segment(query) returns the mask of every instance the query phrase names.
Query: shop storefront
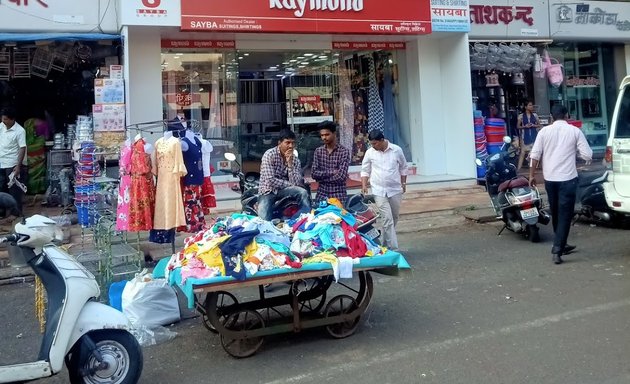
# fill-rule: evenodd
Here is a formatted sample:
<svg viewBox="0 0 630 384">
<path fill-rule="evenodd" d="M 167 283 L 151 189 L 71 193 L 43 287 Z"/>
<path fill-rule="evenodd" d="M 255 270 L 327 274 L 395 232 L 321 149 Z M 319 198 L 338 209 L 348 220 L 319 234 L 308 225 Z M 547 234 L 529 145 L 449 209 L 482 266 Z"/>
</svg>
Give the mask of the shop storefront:
<svg viewBox="0 0 630 384">
<path fill-rule="evenodd" d="M 578 3 L 550 3 L 550 27 L 554 42 L 548 47 L 550 56 L 564 66 L 564 82 L 558 87 L 549 86 L 549 104 L 562 103 L 567 107 L 572 118 L 581 121 L 583 130 L 595 154 L 600 156 L 604 154 L 618 86 L 622 78 L 627 74 L 630 51 L 627 44 L 630 34 L 630 4 L 623 2 L 586 1 Z"/>
<path fill-rule="evenodd" d="M 546 80 L 539 76 L 541 69 L 539 59 L 544 47 L 551 42 L 548 20 L 548 7 L 546 1 L 513 1 L 508 5 L 503 1 L 488 0 L 479 2 L 471 1 L 470 8 L 471 21 L 470 48 L 471 76 L 473 95 L 477 109 L 486 117 L 496 117 L 504 120 L 506 125 L 506 133 L 512 136 L 518 136 L 517 127 L 517 118 L 528 100 L 533 100 L 539 115 L 548 115 L 549 111 L 546 105 Z"/>
<path fill-rule="evenodd" d="M 304 164 L 308 165 L 312 151 L 319 143 L 316 127 L 320 121 L 333 120 L 339 124 L 341 142 L 353 149 L 353 171 L 357 172 L 366 144 L 367 130 L 382 128 L 390 139 L 403 147 L 417 174 L 453 178 L 473 177 L 474 166 L 467 162 L 472 157 L 470 120 L 453 110 L 470 110 L 470 88 L 465 85 L 470 72 L 460 63 L 468 56 L 466 33 L 431 33 L 431 11 L 429 3 L 400 0 L 397 7 L 387 7 L 360 1 L 310 1 L 304 9 L 299 7 L 300 2 L 272 1 L 248 1 L 236 3 L 202 3 L 188 0 L 145 2 L 139 0 L 122 3 L 121 17 L 125 39 L 125 77 L 127 81 L 127 115 L 130 124 L 174 118 L 179 114 L 194 123 L 201 134 L 215 143 L 214 164 L 226 150 L 238 152 L 246 167 L 255 168 L 265 150 L 275 144 L 278 130 L 287 126 L 298 134 L 298 148 Z"/>
<path fill-rule="evenodd" d="M 0 108 L 10 107 L 16 110 L 17 122 L 25 127 L 27 135 L 28 162 L 29 166 L 28 193 L 43 194 L 49 186 L 51 178 L 63 168 L 72 165 L 69 153 L 68 126 L 76 122 L 78 116 L 92 113 L 95 97 L 94 92 L 95 80 L 109 71 L 110 65 L 118 65 L 122 51 L 116 13 L 114 7 L 107 7 L 108 1 L 83 2 L 38 0 L 34 1 L 11 1 L 0 4 L 2 19 L 0 26 Z M 57 198 L 50 202 L 55 205 L 62 202 Z"/>
</svg>

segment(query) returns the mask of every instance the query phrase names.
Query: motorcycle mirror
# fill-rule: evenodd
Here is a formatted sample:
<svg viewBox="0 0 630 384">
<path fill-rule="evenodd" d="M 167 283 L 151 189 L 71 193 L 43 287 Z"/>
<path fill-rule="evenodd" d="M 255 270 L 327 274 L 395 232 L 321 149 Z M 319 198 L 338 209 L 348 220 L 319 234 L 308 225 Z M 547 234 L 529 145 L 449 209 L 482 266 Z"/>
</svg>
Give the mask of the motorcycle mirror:
<svg viewBox="0 0 630 384">
<path fill-rule="evenodd" d="M 229 161 L 235 161 L 236 159 L 236 155 L 230 152 L 225 152 L 224 155 L 225 159 Z"/>
<path fill-rule="evenodd" d="M 482 166 L 483 164 L 481 160 L 477 158 L 476 160 L 475 158 L 475 162 L 477 166 Z"/>
<path fill-rule="evenodd" d="M 513 141 L 512 140 L 510 136 L 504 136 L 503 138 L 503 142 L 507 144 L 509 144 Z"/>
</svg>

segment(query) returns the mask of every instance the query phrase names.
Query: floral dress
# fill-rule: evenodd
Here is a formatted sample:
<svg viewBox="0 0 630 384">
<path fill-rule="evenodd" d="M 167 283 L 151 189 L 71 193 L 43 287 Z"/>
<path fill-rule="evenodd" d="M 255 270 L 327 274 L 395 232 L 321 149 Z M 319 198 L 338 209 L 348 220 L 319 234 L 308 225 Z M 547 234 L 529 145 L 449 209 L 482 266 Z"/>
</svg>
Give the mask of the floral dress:
<svg viewBox="0 0 630 384">
<path fill-rule="evenodd" d="M 130 173 L 131 169 L 131 148 L 129 144 L 125 143 L 121 151 L 119 166 L 120 180 L 118 195 L 117 211 L 116 216 L 116 229 L 120 231 L 127 231 L 129 227 L 129 221 L 128 221 L 130 197 L 131 177 Z"/>
<path fill-rule="evenodd" d="M 181 179 L 186 225 L 179 228 L 177 230 L 192 233 L 201 231 L 206 224 L 204 214 L 202 203 L 202 186 L 204 181 L 202 155 L 202 148 L 201 141 L 195 137 L 194 142 L 186 138 L 182 138 L 182 141 L 186 142 L 188 146 L 188 150 L 182 155 L 188 173 Z"/>
<path fill-rule="evenodd" d="M 151 170 L 151 162 L 150 155 L 145 152 L 145 141 L 141 139 L 135 142 L 132 147 L 131 164 L 131 199 L 129 205 L 129 231 L 145 231 L 153 228 L 153 215 L 155 203 L 155 187 Z"/>
</svg>

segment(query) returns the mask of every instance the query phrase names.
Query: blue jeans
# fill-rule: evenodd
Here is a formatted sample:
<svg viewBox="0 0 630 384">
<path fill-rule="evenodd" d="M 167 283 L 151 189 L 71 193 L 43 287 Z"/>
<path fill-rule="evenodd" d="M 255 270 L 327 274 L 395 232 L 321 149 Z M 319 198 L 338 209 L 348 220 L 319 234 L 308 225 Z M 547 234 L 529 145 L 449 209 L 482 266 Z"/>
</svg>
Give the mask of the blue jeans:
<svg viewBox="0 0 630 384">
<path fill-rule="evenodd" d="M 297 186 L 292 186 L 280 190 L 276 193 L 269 193 L 259 196 L 258 201 L 258 207 L 257 211 L 260 218 L 267 221 L 274 219 L 273 214 L 273 207 L 275 202 L 280 199 L 291 196 L 296 198 L 299 203 L 300 207 L 298 214 L 310 211 L 311 205 L 310 197 L 304 188 Z"/>
<path fill-rule="evenodd" d="M 563 251 L 566 245 L 571 225 L 571 221 L 574 215 L 574 208 L 576 197 L 578 178 L 561 182 L 545 181 L 545 189 L 547 193 L 552 219 L 552 223 L 555 235 L 552 253 L 558 253 Z"/>
</svg>

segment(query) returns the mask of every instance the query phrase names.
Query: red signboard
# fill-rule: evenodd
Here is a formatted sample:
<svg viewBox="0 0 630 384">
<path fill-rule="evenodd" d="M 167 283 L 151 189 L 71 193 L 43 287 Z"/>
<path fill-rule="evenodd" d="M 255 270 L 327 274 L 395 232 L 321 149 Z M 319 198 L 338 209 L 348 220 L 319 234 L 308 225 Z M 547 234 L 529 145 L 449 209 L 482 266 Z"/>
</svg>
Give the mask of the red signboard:
<svg viewBox="0 0 630 384">
<path fill-rule="evenodd" d="M 162 48 L 213 48 L 222 49 L 220 48 L 234 49 L 236 45 L 234 40 L 180 40 L 162 40 L 161 43 Z"/>
<path fill-rule="evenodd" d="M 191 94 L 187 92 L 179 92 L 175 94 L 167 94 L 166 97 L 168 103 L 174 103 L 180 106 L 190 106 L 193 102 L 197 103 L 201 102 L 201 95 L 197 93 Z"/>
<path fill-rule="evenodd" d="M 181 0 L 182 22 L 181 29 L 187 31 L 271 32 L 290 33 L 347 33 L 384 35 L 391 34 L 410 35 L 427 34 L 431 32 L 430 0 L 392 0 L 387 2 L 378 0 L 259 0 L 215 1 Z"/>
<path fill-rule="evenodd" d="M 405 42 L 332 42 L 332 49 L 347 50 L 361 50 L 359 49 L 378 50 L 382 49 L 391 50 L 403 50 L 407 47 Z"/>
<path fill-rule="evenodd" d="M 320 104 L 321 98 L 319 95 L 314 95 L 310 96 L 298 96 L 298 103 L 303 104 L 310 104 L 314 106 L 318 106 Z"/>
</svg>

